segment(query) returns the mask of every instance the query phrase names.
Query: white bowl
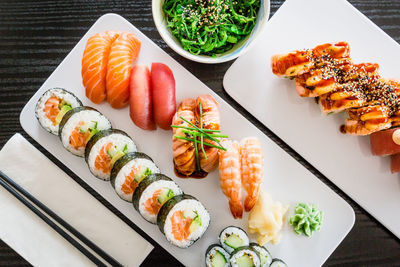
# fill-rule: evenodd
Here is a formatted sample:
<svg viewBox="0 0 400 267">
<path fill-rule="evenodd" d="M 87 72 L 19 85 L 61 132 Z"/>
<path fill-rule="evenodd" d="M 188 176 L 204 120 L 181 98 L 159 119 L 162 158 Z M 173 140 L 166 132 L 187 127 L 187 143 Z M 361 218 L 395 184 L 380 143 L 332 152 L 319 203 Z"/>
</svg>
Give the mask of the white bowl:
<svg viewBox="0 0 400 267">
<path fill-rule="evenodd" d="M 255 40 L 257 36 L 265 25 L 268 20 L 270 13 L 270 0 L 261 0 L 261 7 L 257 17 L 256 24 L 252 32 L 243 40 L 234 45 L 232 49 L 217 57 L 213 57 L 202 55 L 194 55 L 183 49 L 183 48 L 179 41 L 174 37 L 166 26 L 166 22 L 162 8 L 164 0 L 152 0 L 152 11 L 153 19 L 155 23 L 157 29 L 164 41 L 176 52 L 180 55 L 188 59 L 198 62 L 202 63 L 213 64 L 225 62 L 232 60 L 238 57 L 246 51 Z"/>
</svg>

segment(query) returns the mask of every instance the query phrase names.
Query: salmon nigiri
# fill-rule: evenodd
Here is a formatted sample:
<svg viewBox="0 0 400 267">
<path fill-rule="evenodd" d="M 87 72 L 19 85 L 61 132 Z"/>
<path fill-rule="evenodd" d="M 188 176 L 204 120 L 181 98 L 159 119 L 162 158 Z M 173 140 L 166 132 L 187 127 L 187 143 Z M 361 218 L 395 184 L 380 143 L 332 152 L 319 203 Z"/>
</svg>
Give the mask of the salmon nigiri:
<svg viewBox="0 0 400 267">
<path fill-rule="evenodd" d="M 129 85 L 133 64 L 135 63 L 139 53 L 141 44 L 135 34 L 131 33 L 121 33 L 117 39 L 112 44 L 108 60 L 107 69 L 106 82 L 107 100 L 113 108 L 120 108 L 128 104 L 129 100 Z"/>
<path fill-rule="evenodd" d="M 194 172 L 196 168 L 196 161 L 195 150 L 193 142 L 188 141 L 176 138 L 174 136 L 180 136 L 184 137 L 186 136 L 182 129 L 177 128 L 173 128 L 173 146 L 172 144 L 173 152 L 173 158 L 175 167 L 178 172 L 186 176 L 190 176 Z M 196 103 L 195 99 L 187 98 L 181 102 L 176 113 L 173 118 L 172 125 L 178 126 L 191 127 L 191 125 L 183 120 L 182 118 L 194 124 L 195 120 L 194 110 Z"/>
<path fill-rule="evenodd" d="M 196 103 L 195 115 L 198 123 L 202 122 L 202 128 L 210 130 L 220 130 L 220 116 L 219 111 L 216 100 L 208 94 L 198 96 Z M 214 147 L 206 146 L 204 148 L 206 156 L 205 157 L 203 153 L 199 153 L 200 162 L 200 166 L 202 170 L 208 173 L 212 171 L 217 166 L 218 162 L 218 149 Z M 217 142 L 207 139 L 206 142 L 215 145 L 219 145 Z M 202 114 L 200 114 L 200 104 L 202 109 Z"/>
<path fill-rule="evenodd" d="M 90 37 L 86 45 L 83 56 L 82 61 L 82 69 L 81 71 L 83 84 L 85 88 L 85 92 L 87 97 L 93 102 L 97 104 L 104 100 L 106 97 L 106 84 L 107 64 L 111 46 L 116 39 L 119 35 L 119 32 L 113 31 L 107 31 L 107 32 L 95 34 L 94 36 Z"/>
</svg>

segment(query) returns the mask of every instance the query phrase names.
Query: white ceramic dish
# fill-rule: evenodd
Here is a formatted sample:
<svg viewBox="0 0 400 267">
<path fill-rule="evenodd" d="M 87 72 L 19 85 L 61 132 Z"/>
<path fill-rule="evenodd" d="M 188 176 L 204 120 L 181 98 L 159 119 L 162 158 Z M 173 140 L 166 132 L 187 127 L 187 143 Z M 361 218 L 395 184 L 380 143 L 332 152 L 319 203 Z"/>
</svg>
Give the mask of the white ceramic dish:
<svg viewBox="0 0 400 267">
<path fill-rule="evenodd" d="M 193 61 L 202 63 L 213 64 L 226 62 L 232 60 L 236 58 L 245 52 L 251 45 L 255 40 L 259 33 L 265 25 L 268 20 L 270 13 L 270 0 L 261 0 L 261 7 L 257 19 L 256 24 L 251 34 L 243 40 L 235 45 L 232 49 L 217 57 L 213 58 L 208 56 L 200 55 L 194 55 L 183 49 L 182 45 L 180 43 L 171 33 L 166 27 L 166 24 L 162 7 L 164 0 L 152 0 L 152 9 L 153 19 L 157 29 L 163 39 L 175 52 L 184 57 Z"/>
<path fill-rule="evenodd" d="M 291 205 L 290 215 L 292 215 L 294 205 L 299 201 L 316 203 L 324 212 L 324 222 L 322 230 L 310 238 L 298 236 L 292 231 L 291 226 L 285 223 L 281 245 L 267 245 L 273 255 L 284 260 L 291 266 L 320 266 L 328 257 L 348 233 L 354 222 L 354 212 L 348 204 L 291 157 L 193 75 L 162 50 L 130 23 L 118 15 L 108 14 L 100 18 L 90 29 L 25 106 L 20 117 L 21 124 L 25 131 L 89 185 L 145 232 L 186 266 L 203 266 L 205 249 L 211 244 L 217 242 L 217 236 L 224 227 L 234 225 L 247 229 L 247 213 L 242 220 L 234 220 L 230 213 L 227 200 L 219 188 L 218 171 L 211 172 L 206 179 L 177 179 L 174 174 L 171 154 L 172 132 L 162 130 L 144 131 L 135 126 L 130 119 L 127 108 L 117 110 L 113 109 L 106 103 L 95 105 L 85 97 L 81 79 L 81 59 L 86 41 L 91 35 L 108 30 L 118 30 L 135 32 L 143 43 L 137 63 L 149 65 L 153 62 L 162 62 L 168 65 L 174 73 L 177 84 L 177 101 L 207 93 L 212 94 L 219 103 L 222 120 L 222 131 L 236 140 L 246 136 L 257 136 L 261 141 L 265 157 L 265 173 L 264 190 L 271 193 L 274 198 Z M 56 86 L 68 88 L 87 105 L 95 107 L 111 120 L 114 127 L 126 131 L 136 141 L 139 150 L 151 156 L 164 174 L 173 178 L 185 192 L 198 198 L 210 212 L 211 224 L 204 236 L 188 249 L 180 249 L 169 244 L 156 226 L 145 221 L 134 209 L 131 204 L 120 199 L 109 184 L 94 177 L 89 171 L 83 159 L 72 155 L 63 148 L 58 137 L 49 134 L 40 127 L 34 116 L 34 108 L 37 100 L 46 89 Z"/>
<path fill-rule="evenodd" d="M 255 46 L 233 64 L 224 77 L 224 88 L 232 97 L 339 187 L 398 237 L 400 237 L 400 216 L 397 211 L 400 210 L 400 195 L 399 176 L 390 172 L 390 159 L 372 156 L 370 150 L 369 137 L 357 137 L 340 134 L 339 127 L 344 121 L 344 114 L 326 116 L 321 113 L 314 99 L 301 98 L 296 93 L 294 81 L 277 77 L 271 72 L 270 59 L 273 54 L 284 53 L 297 49 L 308 48 L 327 42 L 348 41 L 351 48 L 351 55 L 355 62 L 376 62 L 380 64 L 380 72 L 383 77 L 392 78 L 400 78 L 400 45 L 391 38 L 345 0 L 311 0 L 305 1 L 287 0 L 269 22 Z M 330 12 L 326 12 L 328 4 Z M 295 22 L 296 30 L 292 30 Z"/>
</svg>

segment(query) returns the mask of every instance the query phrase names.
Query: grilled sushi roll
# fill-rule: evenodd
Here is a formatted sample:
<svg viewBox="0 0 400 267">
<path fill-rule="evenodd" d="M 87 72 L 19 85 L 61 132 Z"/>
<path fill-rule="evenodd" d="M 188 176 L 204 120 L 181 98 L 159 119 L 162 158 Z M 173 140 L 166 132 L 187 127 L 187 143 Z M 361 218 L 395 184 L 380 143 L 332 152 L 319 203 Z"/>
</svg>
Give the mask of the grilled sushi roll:
<svg viewBox="0 0 400 267">
<path fill-rule="evenodd" d="M 98 131 L 110 129 L 112 128 L 111 122 L 103 115 L 95 109 L 90 107 L 83 106 L 81 107 L 73 108 L 64 115 L 62 120 L 59 125 L 59 135 L 63 145 L 68 151 L 75 155 L 82 157 L 84 156 L 85 148 L 87 143 L 91 137 L 95 135 Z"/>
<path fill-rule="evenodd" d="M 205 95 L 201 95 L 197 98 L 196 103 L 195 116 L 199 125 L 202 123 L 203 129 L 214 130 L 220 130 L 220 115 L 216 101 L 211 95 L 207 94 Z M 199 153 L 200 163 L 200 168 L 204 171 L 208 173 L 215 169 L 218 163 L 218 149 L 210 146 L 205 146 L 204 149 L 207 157 L 205 157 L 203 153 Z M 215 141 L 209 140 L 207 138 L 207 142 L 215 145 L 219 145 Z M 200 115 L 200 105 L 202 109 L 202 111 Z"/>
<path fill-rule="evenodd" d="M 346 62 L 342 63 L 341 62 L 334 64 L 328 64 L 328 65 L 318 69 L 313 69 L 306 73 L 301 74 L 296 77 L 296 90 L 300 97 L 316 97 L 333 91 L 346 89 L 346 91 L 354 87 L 354 81 L 357 81 L 357 84 L 361 82 L 368 84 L 370 81 L 379 76 L 378 71 L 379 65 L 375 63 L 350 64 Z"/>
<path fill-rule="evenodd" d="M 206 252 L 205 260 L 206 264 L 207 267 L 229 267 L 230 265 L 229 261 L 230 259 L 230 254 L 223 249 L 220 245 L 216 244 L 211 244 L 208 248 Z"/>
<path fill-rule="evenodd" d="M 233 226 L 229 226 L 222 230 L 219 236 L 219 241 L 222 246 L 227 252 L 231 254 L 235 249 L 245 246 L 249 246 L 249 239 L 245 231 L 242 229 L 238 227 Z"/>
<path fill-rule="evenodd" d="M 191 142 L 173 137 L 173 157 L 175 168 L 179 173 L 186 176 L 190 176 L 194 172 L 196 168 L 196 164 L 195 149 L 192 141 Z M 194 112 L 196 101 L 189 98 L 182 101 L 179 106 L 177 111 L 173 118 L 172 124 L 176 126 L 180 126 L 191 127 L 191 125 L 180 118 L 181 117 L 185 118 L 188 121 L 195 124 L 195 117 Z M 173 136 L 175 135 L 185 137 L 185 135 L 180 128 L 173 128 Z"/>
<path fill-rule="evenodd" d="M 332 92 L 323 95 L 319 97 L 319 101 L 320 107 L 323 113 L 327 114 L 340 112 L 350 108 L 356 108 L 363 107 L 367 102 L 365 96 L 362 92 L 360 87 L 356 84 L 348 86 L 344 85 Z M 354 88 L 350 87 L 354 85 Z"/>
<path fill-rule="evenodd" d="M 111 170 L 115 162 L 126 154 L 130 152 L 136 152 L 136 146 L 133 140 L 123 131 L 114 129 L 100 131 L 93 136 L 88 142 L 85 149 L 85 159 L 87 163 L 92 174 L 100 179 L 105 180 L 109 180 L 110 178 Z"/>
<path fill-rule="evenodd" d="M 70 110 L 77 107 L 82 106 L 82 102 L 73 94 L 65 89 L 59 88 L 53 88 L 48 90 L 41 96 L 36 105 L 35 111 L 36 117 L 43 128 L 47 131 L 57 136 L 59 132 L 59 125 L 64 115 Z"/>
<path fill-rule="evenodd" d="M 289 54 L 274 55 L 271 60 L 273 73 L 279 76 L 291 77 L 295 77 L 299 74 L 306 72 L 315 67 L 319 65 L 322 61 L 330 59 L 336 60 L 334 59 L 340 60 L 345 59 L 349 62 L 351 62 L 350 55 L 350 48 L 348 42 L 340 42 L 336 43 L 331 43 L 323 44 L 318 46 L 313 49 L 303 50 L 299 50 L 288 53 Z"/>
<path fill-rule="evenodd" d="M 272 257 L 268 250 L 263 246 L 260 246 L 256 243 L 250 243 L 250 247 L 254 249 L 258 254 L 260 258 L 261 263 L 260 266 L 263 267 L 269 267 L 272 262 Z"/>
<path fill-rule="evenodd" d="M 160 173 L 160 170 L 149 156 L 143 153 L 139 152 L 131 152 L 126 154 L 116 161 L 112 168 L 110 176 L 110 182 L 113 187 L 120 198 L 129 202 L 132 202 L 132 198 L 133 194 L 141 181 L 148 176 L 152 174 L 156 174 Z"/>
<path fill-rule="evenodd" d="M 259 267 L 261 266 L 261 261 L 257 251 L 252 248 L 252 247 L 248 246 L 244 246 L 237 249 L 231 254 L 230 263 L 232 267 L 246 267 L 250 266 Z"/>
<path fill-rule="evenodd" d="M 157 224 L 160 230 L 166 237 L 169 242 L 174 245 L 181 248 L 186 248 L 190 246 L 202 236 L 208 228 L 210 221 L 210 215 L 203 205 L 196 199 L 189 195 L 183 194 L 174 197 L 167 201 L 161 208 L 157 216 Z"/>
<path fill-rule="evenodd" d="M 179 195 L 183 193 L 179 186 L 170 178 L 162 174 L 157 173 L 148 176 L 141 181 L 136 189 L 133 194 L 132 200 L 134 208 L 139 212 L 144 219 L 151 223 L 156 224 L 157 222 L 157 216 L 159 211 L 163 204 L 173 197 Z"/>
<path fill-rule="evenodd" d="M 368 135 L 374 132 L 390 128 L 391 126 L 391 122 L 389 116 L 390 111 L 388 107 L 380 105 L 370 106 L 355 109 L 351 109 L 347 110 L 349 117 L 341 128 L 342 132 L 347 134 L 358 135 Z"/>
</svg>

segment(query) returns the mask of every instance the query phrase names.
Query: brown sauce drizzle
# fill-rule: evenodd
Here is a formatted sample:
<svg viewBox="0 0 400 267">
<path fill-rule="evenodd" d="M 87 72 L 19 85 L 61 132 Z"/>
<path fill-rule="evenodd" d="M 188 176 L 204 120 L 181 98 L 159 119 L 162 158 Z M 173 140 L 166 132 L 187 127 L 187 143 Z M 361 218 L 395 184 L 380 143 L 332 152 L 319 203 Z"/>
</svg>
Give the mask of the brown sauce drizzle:
<svg viewBox="0 0 400 267">
<path fill-rule="evenodd" d="M 208 174 L 208 173 L 202 170 L 197 170 L 190 175 L 188 176 L 181 173 L 174 167 L 175 174 L 177 177 L 185 179 L 190 178 L 200 179 L 205 178 Z"/>
<path fill-rule="evenodd" d="M 340 91 L 357 93 L 357 97 L 353 96 L 345 99 L 349 100 L 362 99 L 366 100 L 365 106 L 375 106 L 377 105 L 389 107 L 389 115 L 391 115 L 400 109 L 400 99 L 396 92 L 396 87 L 392 84 L 382 79 L 380 76 L 375 70 L 377 70 L 377 64 L 359 64 L 357 65 L 350 62 L 349 59 L 334 59 L 329 54 L 315 55 L 314 51 L 309 52 L 309 60 L 314 64 L 310 71 L 313 69 L 319 69 L 322 73 L 322 79 L 328 80 L 333 78 L 334 80 L 342 85 Z M 312 88 L 306 88 L 310 90 Z"/>
</svg>

